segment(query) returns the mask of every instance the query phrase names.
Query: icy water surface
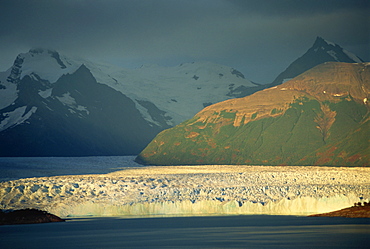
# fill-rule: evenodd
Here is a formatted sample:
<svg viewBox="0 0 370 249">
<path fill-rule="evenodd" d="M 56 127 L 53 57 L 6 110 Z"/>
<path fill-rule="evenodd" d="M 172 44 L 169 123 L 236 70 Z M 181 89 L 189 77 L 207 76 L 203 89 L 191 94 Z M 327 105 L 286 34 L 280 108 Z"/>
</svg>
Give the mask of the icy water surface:
<svg viewBox="0 0 370 249">
<path fill-rule="evenodd" d="M 10 180 L 22 178 L 51 176 L 62 175 L 98 174 L 103 174 L 113 172 L 125 167 L 140 167 L 142 166 L 134 162 L 135 156 L 103 156 L 101 157 L 0 157 L 0 180 Z"/>
<path fill-rule="evenodd" d="M 113 218 L 73 219 L 63 223 L 57 223 L 26 225 L 0 226 L 0 248 L 6 249 L 11 248 L 96 248 L 347 248 L 369 248 L 370 240 L 370 226 L 369 219 L 357 219 L 310 217 L 250 215 L 252 216 L 230 216 L 196 217 L 150 218 L 127 219 Z"/>
</svg>

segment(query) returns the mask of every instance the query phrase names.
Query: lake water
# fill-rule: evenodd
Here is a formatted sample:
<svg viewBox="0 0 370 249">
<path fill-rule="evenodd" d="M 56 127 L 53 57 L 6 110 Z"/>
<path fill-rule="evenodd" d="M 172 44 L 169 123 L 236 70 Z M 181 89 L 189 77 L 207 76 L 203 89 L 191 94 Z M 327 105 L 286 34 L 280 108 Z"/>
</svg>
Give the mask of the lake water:
<svg viewBox="0 0 370 249">
<path fill-rule="evenodd" d="M 63 223 L 56 223 L 25 225 L 0 226 L 0 248 L 4 249 L 27 248 L 155 248 L 298 248 L 369 248 L 370 242 L 370 228 L 369 219 L 356 219 L 313 217 L 273 216 L 250 215 L 252 216 L 229 216 L 195 217 L 147 218 L 124 219 L 112 218 L 73 219 Z"/>
<path fill-rule="evenodd" d="M 0 157 L 0 180 L 7 180 L 32 177 L 54 176 L 59 175 L 69 175 L 92 174 L 103 174 L 115 171 L 128 167 L 141 167 L 143 166 L 134 162 L 135 156 L 110 156 L 104 157 L 101 157 Z"/>
<path fill-rule="evenodd" d="M 89 218 L 71 219 L 64 223 L 0 226 L 0 249 L 33 248 L 172 248 L 370 248 L 370 219 L 327 218 L 322 217 L 269 216 L 257 215 L 231 216 L 144 218 Z M 112 172 L 124 167 L 141 167 L 133 161 L 134 157 L 81 157 L 79 158 L 0 158 L 0 180 L 59 175 L 92 174 L 100 174 Z"/>
</svg>

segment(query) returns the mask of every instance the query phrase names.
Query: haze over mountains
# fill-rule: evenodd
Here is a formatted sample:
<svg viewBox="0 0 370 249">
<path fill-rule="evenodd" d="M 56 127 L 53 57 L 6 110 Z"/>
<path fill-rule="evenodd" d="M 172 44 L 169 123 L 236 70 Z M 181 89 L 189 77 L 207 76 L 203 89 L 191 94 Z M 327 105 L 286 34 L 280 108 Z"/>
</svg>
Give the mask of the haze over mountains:
<svg viewBox="0 0 370 249">
<path fill-rule="evenodd" d="M 28 53 L 20 54 L 10 69 L 0 74 L 0 136 L 2 140 L 0 151 L 0 156 L 75 156 L 98 155 L 127 155 L 138 154 L 155 136 L 159 132 L 189 119 L 204 107 L 226 100 L 245 96 L 271 86 L 252 83 L 241 72 L 229 67 L 208 62 L 186 63 L 176 67 L 144 66 L 137 69 L 124 69 L 109 65 L 64 56 L 55 51 L 43 49 L 31 49 Z M 294 62 L 271 84 L 279 84 L 279 79 L 285 79 L 300 74 L 303 68 L 309 68 L 326 61 L 358 62 L 362 60 L 338 46 L 318 37 L 313 47 L 303 56 Z"/>
</svg>

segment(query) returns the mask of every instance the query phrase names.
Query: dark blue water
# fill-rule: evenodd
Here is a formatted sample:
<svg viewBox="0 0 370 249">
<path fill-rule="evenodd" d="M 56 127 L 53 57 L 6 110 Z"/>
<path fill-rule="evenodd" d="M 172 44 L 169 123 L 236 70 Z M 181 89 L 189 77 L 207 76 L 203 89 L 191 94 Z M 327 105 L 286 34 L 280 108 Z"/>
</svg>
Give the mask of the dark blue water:
<svg viewBox="0 0 370 249">
<path fill-rule="evenodd" d="M 104 174 L 119 170 L 126 167 L 141 167 L 143 166 L 134 162 L 135 156 L 105 156 L 101 157 L 0 157 L 0 180 L 10 180 L 22 178 L 64 175 L 96 174 Z"/>
<path fill-rule="evenodd" d="M 73 219 L 63 223 L 57 223 L 24 225 L 0 226 L 0 248 L 82 248 L 347 248 L 370 248 L 370 219 L 327 218 L 323 217 L 266 216 L 257 215 L 249 216 L 229 216 L 195 217 L 149 218 L 131 219 L 109 218 Z"/>
</svg>

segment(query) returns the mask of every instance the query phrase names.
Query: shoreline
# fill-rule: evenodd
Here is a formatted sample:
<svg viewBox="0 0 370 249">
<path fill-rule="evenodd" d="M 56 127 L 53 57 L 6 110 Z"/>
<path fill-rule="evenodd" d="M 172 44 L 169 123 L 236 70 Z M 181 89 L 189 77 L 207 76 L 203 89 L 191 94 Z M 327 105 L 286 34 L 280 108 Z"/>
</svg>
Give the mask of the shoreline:
<svg viewBox="0 0 370 249">
<path fill-rule="evenodd" d="M 355 218 L 370 218 L 370 206 L 353 206 L 338 210 L 331 212 L 319 214 L 309 215 L 309 217 L 336 217 Z"/>
<path fill-rule="evenodd" d="M 137 167 L 123 168 L 120 170 L 105 174 L 103 175 L 118 176 L 140 175 L 151 174 L 157 174 L 161 175 L 166 174 L 201 174 L 224 173 L 237 173 L 241 172 L 245 173 L 250 172 L 280 172 L 289 171 L 287 172 L 323 171 L 327 172 L 334 171 L 342 171 L 359 172 L 370 173 L 370 167 L 349 167 L 327 166 L 280 166 L 246 165 L 183 165 L 181 166 L 147 166 Z"/>
</svg>

